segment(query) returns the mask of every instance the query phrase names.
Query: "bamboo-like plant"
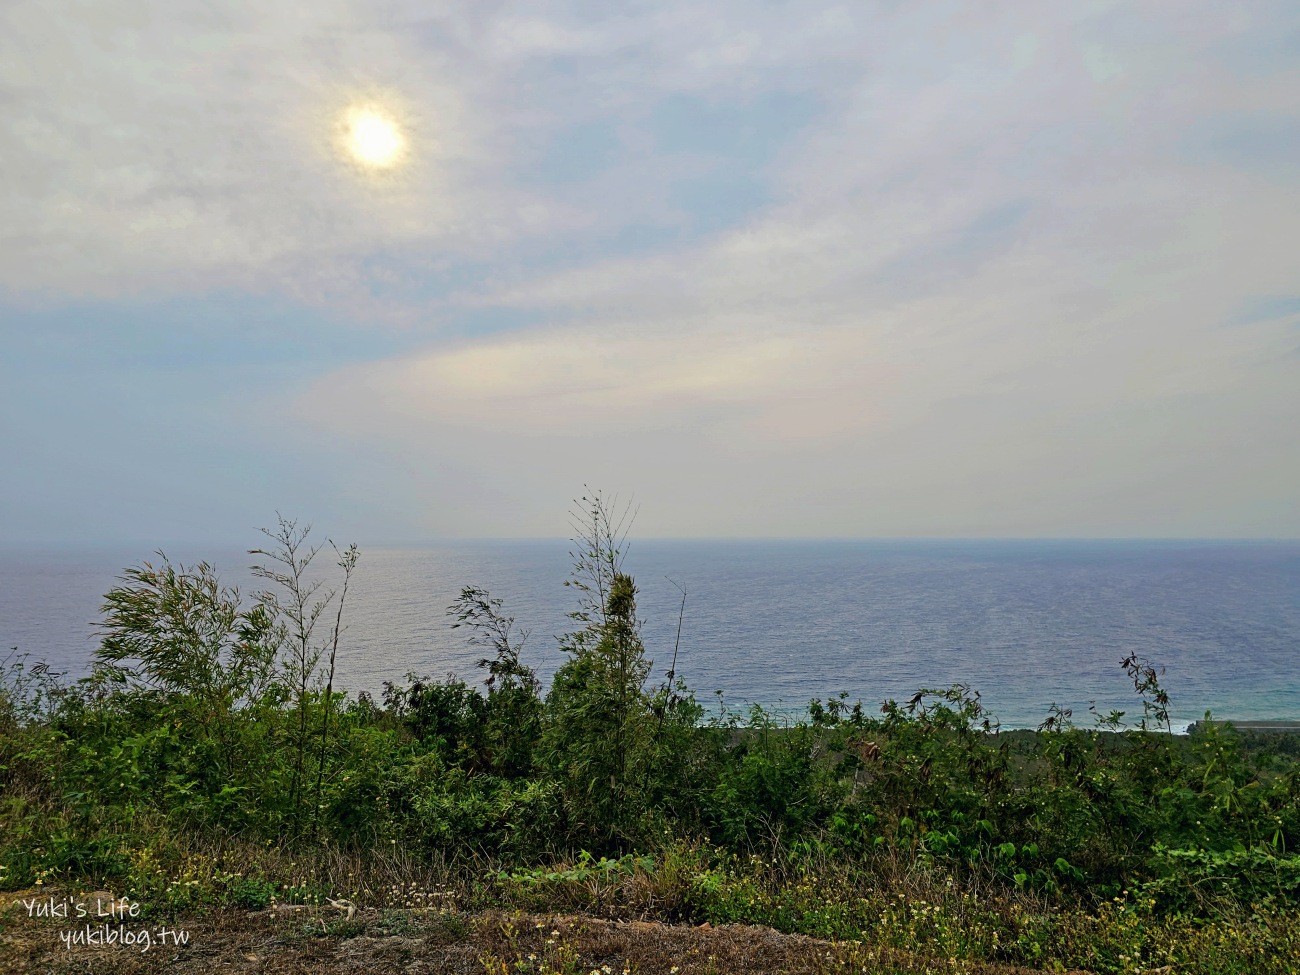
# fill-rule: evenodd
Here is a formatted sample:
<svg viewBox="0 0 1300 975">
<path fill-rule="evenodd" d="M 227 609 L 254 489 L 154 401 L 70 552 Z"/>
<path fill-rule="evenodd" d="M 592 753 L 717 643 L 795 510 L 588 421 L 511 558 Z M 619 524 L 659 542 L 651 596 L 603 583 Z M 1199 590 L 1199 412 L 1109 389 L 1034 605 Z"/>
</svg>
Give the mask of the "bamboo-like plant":
<svg viewBox="0 0 1300 975">
<path fill-rule="evenodd" d="M 294 756 L 289 793 L 291 832 L 300 833 L 303 824 L 301 811 L 306 790 L 310 703 L 313 694 L 323 689 L 326 695 L 316 788 L 316 804 L 318 812 L 330 708 L 344 602 L 358 555 L 355 544 L 342 551 L 334 546 L 343 575 L 342 590 L 325 589 L 324 579 L 311 576 L 310 567 L 323 546 L 308 544 L 311 527 L 277 513 L 277 526 L 260 529 L 271 543 L 267 548 L 250 549 L 248 553 L 264 560 L 251 566 L 254 576 L 275 584 L 278 589 L 265 597 L 281 622 L 284 648 L 282 674 L 295 705 L 297 730 L 293 743 Z M 324 640 L 317 639 L 317 626 L 332 604 L 335 608 L 335 624 Z M 321 680 L 320 663 L 327 650 L 329 654 L 326 676 Z"/>
<path fill-rule="evenodd" d="M 581 498 L 572 519 L 574 529 L 573 576 L 566 584 L 580 591 L 579 607 L 569 617 L 582 625 L 562 638 L 562 647 L 570 656 L 556 672 L 547 702 L 546 752 L 567 781 L 572 816 L 586 823 L 595 840 L 616 843 L 628 838 L 630 811 L 638 807 L 630 794 L 642 779 L 640 763 L 647 759 L 653 721 L 645 683 L 651 669 L 640 634 L 641 624 L 636 614 L 636 587 L 633 578 L 621 570 L 633 513 L 595 492 Z"/>
</svg>

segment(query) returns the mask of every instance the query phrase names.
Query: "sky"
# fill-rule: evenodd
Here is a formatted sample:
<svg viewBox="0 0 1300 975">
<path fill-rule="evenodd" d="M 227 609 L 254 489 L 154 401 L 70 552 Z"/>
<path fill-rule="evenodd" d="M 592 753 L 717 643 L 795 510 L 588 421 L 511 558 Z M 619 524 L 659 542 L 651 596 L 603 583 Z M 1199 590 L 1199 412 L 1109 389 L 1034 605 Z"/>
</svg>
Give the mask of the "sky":
<svg viewBox="0 0 1300 975">
<path fill-rule="evenodd" d="M 561 537 L 584 485 L 636 500 L 636 535 L 650 537 L 1300 537 L 1300 7 L 1293 2 L 967 3 L 405 2 L 318 0 L 310 4 L 6 0 L 0 25 L 0 547 L 247 540 L 279 510 L 366 546 L 453 537 Z M 395 165 L 370 169 L 345 152 L 348 111 L 382 111 L 405 147 Z"/>
</svg>

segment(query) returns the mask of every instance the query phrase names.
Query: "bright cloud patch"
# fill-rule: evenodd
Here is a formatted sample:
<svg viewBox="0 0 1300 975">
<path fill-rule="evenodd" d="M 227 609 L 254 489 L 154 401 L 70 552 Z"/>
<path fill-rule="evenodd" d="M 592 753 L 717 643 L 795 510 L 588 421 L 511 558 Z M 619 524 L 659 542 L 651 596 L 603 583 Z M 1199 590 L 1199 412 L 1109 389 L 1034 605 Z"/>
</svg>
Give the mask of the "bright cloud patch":
<svg viewBox="0 0 1300 975">
<path fill-rule="evenodd" d="M 754 336 L 741 333 L 679 333 L 635 336 L 614 329 L 603 333 L 583 329 L 494 342 L 383 362 L 327 377 L 301 399 L 301 410 L 362 434 L 376 423 L 413 432 L 411 427 L 447 426 L 487 433 L 510 431 L 550 437 L 673 429 L 686 425 L 707 436 L 721 426 L 750 442 L 783 430 L 793 436 L 784 419 L 805 412 L 809 399 L 823 403 L 847 395 L 876 394 L 888 367 L 871 361 L 857 338 L 845 334 L 832 342 L 800 340 L 797 336 Z M 828 411 L 825 424 L 803 430 L 802 436 L 816 440 L 844 430 Z"/>
</svg>

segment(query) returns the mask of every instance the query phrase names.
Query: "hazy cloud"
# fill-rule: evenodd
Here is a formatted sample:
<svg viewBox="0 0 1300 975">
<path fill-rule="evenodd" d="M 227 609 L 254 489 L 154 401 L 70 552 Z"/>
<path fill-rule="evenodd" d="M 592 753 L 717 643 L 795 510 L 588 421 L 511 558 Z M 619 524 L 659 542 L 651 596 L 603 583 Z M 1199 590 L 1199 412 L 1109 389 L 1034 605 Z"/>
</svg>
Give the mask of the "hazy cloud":
<svg viewBox="0 0 1300 975">
<path fill-rule="evenodd" d="M 647 502 L 641 528 L 651 534 L 1300 534 L 1300 324 L 1294 304 L 1300 212 L 1300 17 L 1290 4 L 754 5 L 464 4 L 441 8 L 333 2 L 291 15 L 258 7 L 169 5 L 158 14 L 12 3 L 0 17 L 0 86 L 11 123 L 0 135 L 9 188 L 0 200 L 0 283 L 22 302 L 153 293 L 203 298 L 219 290 L 288 296 L 307 323 L 325 303 L 360 330 L 399 323 L 404 339 L 356 351 L 249 400 L 291 418 L 321 458 L 363 453 L 367 464 L 334 466 L 338 499 L 391 492 L 371 523 L 381 533 L 555 533 L 565 501 L 584 480 L 635 491 Z M 386 181 L 359 178 L 331 145 L 334 112 L 356 97 L 385 98 L 406 120 L 417 148 L 411 168 Z"/>
</svg>

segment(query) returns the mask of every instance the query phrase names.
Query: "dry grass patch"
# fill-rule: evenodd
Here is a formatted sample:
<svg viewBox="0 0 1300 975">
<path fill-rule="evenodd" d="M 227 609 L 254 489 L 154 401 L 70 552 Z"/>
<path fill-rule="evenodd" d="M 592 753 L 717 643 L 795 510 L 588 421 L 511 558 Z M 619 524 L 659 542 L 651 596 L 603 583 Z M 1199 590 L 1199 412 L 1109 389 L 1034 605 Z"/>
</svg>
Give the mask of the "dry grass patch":
<svg viewBox="0 0 1300 975">
<path fill-rule="evenodd" d="M 341 911 L 291 907 L 254 913 L 226 911 L 166 922 L 166 928 L 186 932 L 187 945 L 154 945 L 147 951 L 125 946 L 66 946 L 59 934 L 83 926 L 85 921 L 29 917 L 23 901 L 35 891 L 6 895 L 0 913 L 0 973 L 39 973 L 43 975 L 148 975 L 152 973 L 256 972 L 265 975 L 428 975 L 434 973 L 505 975 L 623 975 L 784 975 L 856 973 L 962 973 L 966 975 L 1018 975 L 1027 969 L 917 956 L 861 944 L 829 942 L 751 925 L 689 926 L 566 915 L 488 913 L 472 915 L 436 910 L 367 909 L 348 919 Z M 128 926 L 156 931 L 164 922 L 138 919 Z"/>
</svg>

